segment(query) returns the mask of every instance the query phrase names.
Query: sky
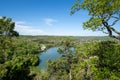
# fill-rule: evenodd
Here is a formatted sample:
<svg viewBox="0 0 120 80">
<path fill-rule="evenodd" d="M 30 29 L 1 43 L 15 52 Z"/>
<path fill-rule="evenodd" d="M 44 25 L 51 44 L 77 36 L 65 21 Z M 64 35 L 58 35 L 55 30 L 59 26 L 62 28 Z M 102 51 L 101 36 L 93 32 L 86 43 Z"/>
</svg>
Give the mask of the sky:
<svg viewBox="0 0 120 80">
<path fill-rule="evenodd" d="M 104 36 L 106 35 L 101 32 L 95 32 L 87 30 L 83 30 L 82 25 L 82 23 L 89 19 L 89 17 L 87 11 L 84 11 L 82 10 L 78 12 L 71 16 L 70 14 L 70 10 L 71 6 L 75 3 L 75 0 L 0 0 L 0 18 L 1 16 L 5 16 L 8 18 L 12 18 L 13 22 L 15 22 L 15 30 L 19 32 L 20 35 L 47 35 L 64 36 Z"/>
</svg>

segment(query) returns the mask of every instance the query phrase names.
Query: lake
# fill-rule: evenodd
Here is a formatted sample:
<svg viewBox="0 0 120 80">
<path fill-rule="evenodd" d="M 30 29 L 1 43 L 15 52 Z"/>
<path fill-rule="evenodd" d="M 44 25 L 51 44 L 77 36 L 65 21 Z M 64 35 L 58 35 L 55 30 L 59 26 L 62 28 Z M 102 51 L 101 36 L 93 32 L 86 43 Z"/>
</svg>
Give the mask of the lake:
<svg viewBox="0 0 120 80">
<path fill-rule="evenodd" d="M 61 54 L 60 54 L 57 52 L 58 48 L 56 47 L 54 47 L 49 49 L 45 52 L 42 52 L 39 57 L 40 61 L 39 62 L 39 68 L 42 69 L 46 69 L 47 68 L 47 64 L 46 63 L 49 59 L 54 60 L 55 60 L 63 55 Z"/>
</svg>

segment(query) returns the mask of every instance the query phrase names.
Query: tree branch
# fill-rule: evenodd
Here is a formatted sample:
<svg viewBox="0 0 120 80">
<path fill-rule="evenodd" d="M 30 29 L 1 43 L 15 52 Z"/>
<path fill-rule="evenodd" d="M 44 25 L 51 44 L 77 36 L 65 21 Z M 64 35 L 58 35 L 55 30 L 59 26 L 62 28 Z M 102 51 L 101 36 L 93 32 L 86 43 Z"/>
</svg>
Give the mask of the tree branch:
<svg viewBox="0 0 120 80">
<path fill-rule="evenodd" d="M 118 17 L 114 16 L 111 16 L 111 17 L 116 19 L 120 19 L 120 14 L 119 12 Z"/>
<path fill-rule="evenodd" d="M 110 37 L 114 38 L 120 41 L 120 37 L 118 36 L 119 37 L 112 35 Z"/>
<path fill-rule="evenodd" d="M 101 31 L 106 34 L 110 34 L 109 33 L 104 31 L 105 29 L 105 27 L 102 28 L 98 30 Z"/>
<path fill-rule="evenodd" d="M 120 18 L 118 18 L 110 25 L 108 26 L 114 26 L 120 19 Z"/>
<path fill-rule="evenodd" d="M 101 30 L 103 33 L 108 34 L 110 33 L 108 33 L 103 30 Z"/>
<path fill-rule="evenodd" d="M 107 30 L 110 37 L 112 34 L 112 32 L 107 22 L 103 20 L 102 23 L 104 26 L 104 28 L 105 26 Z"/>
<path fill-rule="evenodd" d="M 112 27 L 110 27 L 111 30 L 117 34 L 120 35 L 120 32 L 118 31 Z"/>
<path fill-rule="evenodd" d="M 105 26 L 107 30 L 110 37 L 114 38 L 120 41 L 120 37 L 118 35 L 118 37 L 112 34 L 112 30 L 113 31 L 118 34 L 120 35 L 120 32 L 117 31 L 113 28 L 109 26 L 107 22 L 103 20 L 102 22 L 104 26 L 104 28 Z"/>
<path fill-rule="evenodd" d="M 107 20 L 104 20 L 108 22 L 110 19 L 112 14 L 107 14 L 109 15 L 105 15 L 107 16 L 103 18 L 105 19 Z"/>
</svg>

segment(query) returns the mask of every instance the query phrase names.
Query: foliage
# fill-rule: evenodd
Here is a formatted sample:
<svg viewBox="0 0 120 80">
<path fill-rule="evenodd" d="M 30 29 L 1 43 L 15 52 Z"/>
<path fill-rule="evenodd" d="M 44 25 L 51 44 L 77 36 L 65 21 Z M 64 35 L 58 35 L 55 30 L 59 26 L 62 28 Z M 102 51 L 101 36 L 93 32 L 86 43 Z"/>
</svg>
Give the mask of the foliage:
<svg viewBox="0 0 120 80">
<path fill-rule="evenodd" d="M 13 39 L 14 43 L 14 55 L 17 55 L 15 56 L 20 55 L 33 54 L 37 54 L 41 52 L 39 43 L 37 42 L 30 41 L 21 39 L 22 38 L 17 39 L 19 38 L 16 39 L 16 38 Z"/>
<path fill-rule="evenodd" d="M 38 44 L 36 47 L 36 43 L 28 41 L 19 40 L 14 37 L 15 36 L 19 36 L 19 35 L 15 30 L 14 32 L 15 23 L 11 21 L 13 20 L 10 18 L 3 17 L 1 18 L 0 19 L 0 80 L 33 80 L 34 75 L 30 74 L 31 70 L 30 72 L 30 66 L 34 66 L 38 65 L 39 59 L 37 55 L 35 55 L 35 54 L 40 52 Z"/>
<path fill-rule="evenodd" d="M 120 44 L 113 42 L 107 41 L 107 42 L 91 43 L 86 43 L 80 46 L 77 46 L 76 50 L 77 52 L 76 56 L 77 55 L 79 59 L 78 63 L 79 62 L 77 66 L 78 66 L 74 71 L 75 80 L 92 80 L 90 79 L 95 80 L 119 80 L 120 78 L 120 76 L 118 75 L 120 71 L 119 72 L 120 64 L 120 56 L 119 58 L 120 52 Z"/>
<path fill-rule="evenodd" d="M 18 36 L 20 35 L 15 31 L 14 32 L 15 23 L 11 21 L 13 20 L 10 18 L 3 17 L 1 18 L 0 19 L 0 34 L 3 38 L 3 35 L 5 37 Z"/>
<path fill-rule="evenodd" d="M 0 80 L 32 80 L 32 75 L 29 75 L 30 71 L 30 67 L 29 66 L 33 65 L 33 66 L 37 64 L 38 60 L 37 61 L 37 56 L 29 55 L 22 55 L 24 56 L 20 56 L 16 57 L 9 61 L 7 61 L 3 64 L 0 64 L 0 71 L 1 69 L 0 73 L 1 77 L 0 75 Z"/>
<path fill-rule="evenodd" d="M 119 58 L 120 52 L 120 44 L 116 42 L 108 41 L 103 41 L 101 42 L 92 42 L 84 43 L 80 45 L 74 45 L 75 51 L 76 52 L 72 52 L 72 57 L 68 49 L 65 49 L 66 44 L 64 42 L 64 46 L 60 49 L 59 50 L 63 52 L 64 56 L 63 56 L 55 61 L 48 60 L 48 67 L 47 72 L 45 76 L 43 74 L 43 78 L 41 78 L 39 79 L 46 80 L 79 80 L 119 80 L 120 78 L 120 56 Z"/>
<path fill-rule="evenodd" d="M 72 41 L 69 39 L 67 39 L 61 42 L 61 46 L 58 50 L 59 53 L 62 54 L 62 57 L 55 61 L 53 61 L 49 60 L 48 63 L 48 67 L 47 72 L 48 70 L 48 76 L 50 80 L 58 80 L 58 79 L 62 80 L 66 80 L 70 79 L 71 80 L 72 78 L 72 77 L 71 73 L 72 75 L 71 71 L 72 67 L 71 64 L 73 63 L 74 65 L 74 61 L 77 59 L 73 58 L 74 56 L 73 50 L 71 49 L 72 45 L 70 42 Z"/>
<path fill-rule="evenodd" d="M 7 28 L 12 25 L 11 29 L 7 29 L 0 26 L 0 31 L 4 30 L 8 30 L 8 32 L 4 31 L 0 34 L 0 80 L 31 80 L 35 79 L 40 80 L 119 80 L 120 78 L 120 56 L 119 58 L 120 52 L 120 44 L 116 42 L 111 41 L 93 42 L 88 42 L 84 41 L 84 43 L 82 43 L 78 44 L 80 39 L 75 40 L 77 39 L 69 38 L 71 39 L 66 39 L 66 37 L 56 37 L 30 37 L 32 36 L 27 37 L 23 36 L 17 37 L 13 37 L 12 32 L 13 31 L 15 30 L 10 30 L 15 28 L 13 26 L 14 22 L 13 23 L 11 19 L 3 17 L 1 20 L 0 25 L 8 25 Z M 61 45 L 59 49 L 58 50 L 62 55 L 63 56 L 55 61 L 53 61 L 49 60 L 47 64 L 48 64 L 48 67 L 46 71 L 40 72 L 34 72 L 38 75 L 36 76 L 33 72 L 35 71 L 31 71 L 31 67 L 38 65 L 39 59 L 37 53 L 41 52 L 40 48 L 42 43 L 50 47 L 54 45 Z M 74 46 L 74 49 L 70 48 Z M 3 18 L 3 23 L 2 21 Z"/>
<path fill-rule="evenodd" d="M 15 36 L 19 36 L 19 35 L 15 30 L 14 32 L 15 23 L 11 21 L 13 20 L 10 18 L 3 17 L 1 18 L 0 19 L 0 63 L 4 63 L 6 60 L 10 59 L 13 54 L 11 51 L 11 49 L 13 45 L 12 46 L 12 41 L 11 37 Z"/>
<path fill-rule="evenodd" d="M 79 1 L 81 0 L 76 0 L 76 2 L 71 8 L 71 14 L 74 14 L 75 12 L 81 10 L 79 9 L 87 10 L 89 15 L 91 16 L 89 20 L 83 23 L 83 24 L 84 29 L 87 29 L 95 31 L 98 30 L 103 32 L 109 35 L 110 37 L 120 40 L 120 31 L 117 30 L 117 27 L 115 30 L 115 25 L 119 20 L 120 22 L 120 0 L 87 0 Z M 119 36 L 116 36 L 117 34 Z M 115 33 L 116 35 L 114 35 Z"/>
</svg>

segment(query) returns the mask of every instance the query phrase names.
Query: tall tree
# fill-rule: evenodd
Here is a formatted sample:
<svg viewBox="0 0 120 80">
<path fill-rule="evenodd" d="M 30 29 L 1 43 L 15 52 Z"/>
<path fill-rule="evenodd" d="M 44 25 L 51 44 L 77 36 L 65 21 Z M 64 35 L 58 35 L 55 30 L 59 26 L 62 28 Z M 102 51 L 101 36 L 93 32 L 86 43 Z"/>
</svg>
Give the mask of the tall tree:
<svg viewBox="0 0 120 80">
<path fill-rule="evenodd" d="M 119 26 L 115 26 L 118 21 L 119 23 L 120 19 L 120 0 L 83 0 L 79 1 L 81 0 L 76 0 L 76 3 L 72 5 L 74 6 L 71 7 L 71 14 L 73 14 L 78 11 L 82 9 L 85 10 L 87 10 L 90 16 L 91 16 L 89 20 L 83 23 L 83 28 L 86 29 L 92 30 L 95 31 L 101 31 L 109 35 L 110 37 L 120 40 L 120 31 L 117 29 L 120 29 Z"/>
<path fill-rule="evenodd" d="M 2 17 L 1 19 L 0 17 L 0 36 L 5 36 L 9 37 L 14 36 L 19 36 L 18 31 L 17 33 L 14 29 L 15 25 L 15 23 L 14 21 L 13 23 L 11 18 Z"/>
<path fill-rule="evenodd" d="M 8 59 L 8 56 L 9 58 L 12 52 L 10 52 L 10 48 L 12 47 L 12 41 L 11 43 L 12 39 L 11 40 L 12 36 L 19 36 L 19 33 L 14 30 L 15 25 L 14 21 L 13 23 L 11 18 L 2 17 L 1 19 L 0 17 L 0 63 L 4 63 L 4 61 Z"/>
<path fill-rule="evenodd" d="M 62 57 L 61 57 L 55 61 L 53 61 L 49 60 L 48 63 L 48 69 L 47 70 L 49 74 L 49 78 L 52 80 L 73 80 L 72 71 L 74 67 L 74 66 L 77 62 L 77 58 L 75 57 L 73 56 L 75 56 L 73 48 L 74 44 L 73 46 L 72 40 L 68 39 L 65 39 L 65 40 L 61 42 L 61 46 L 58 50 L 59 53 L 62 54 Z"/>
</svg>

